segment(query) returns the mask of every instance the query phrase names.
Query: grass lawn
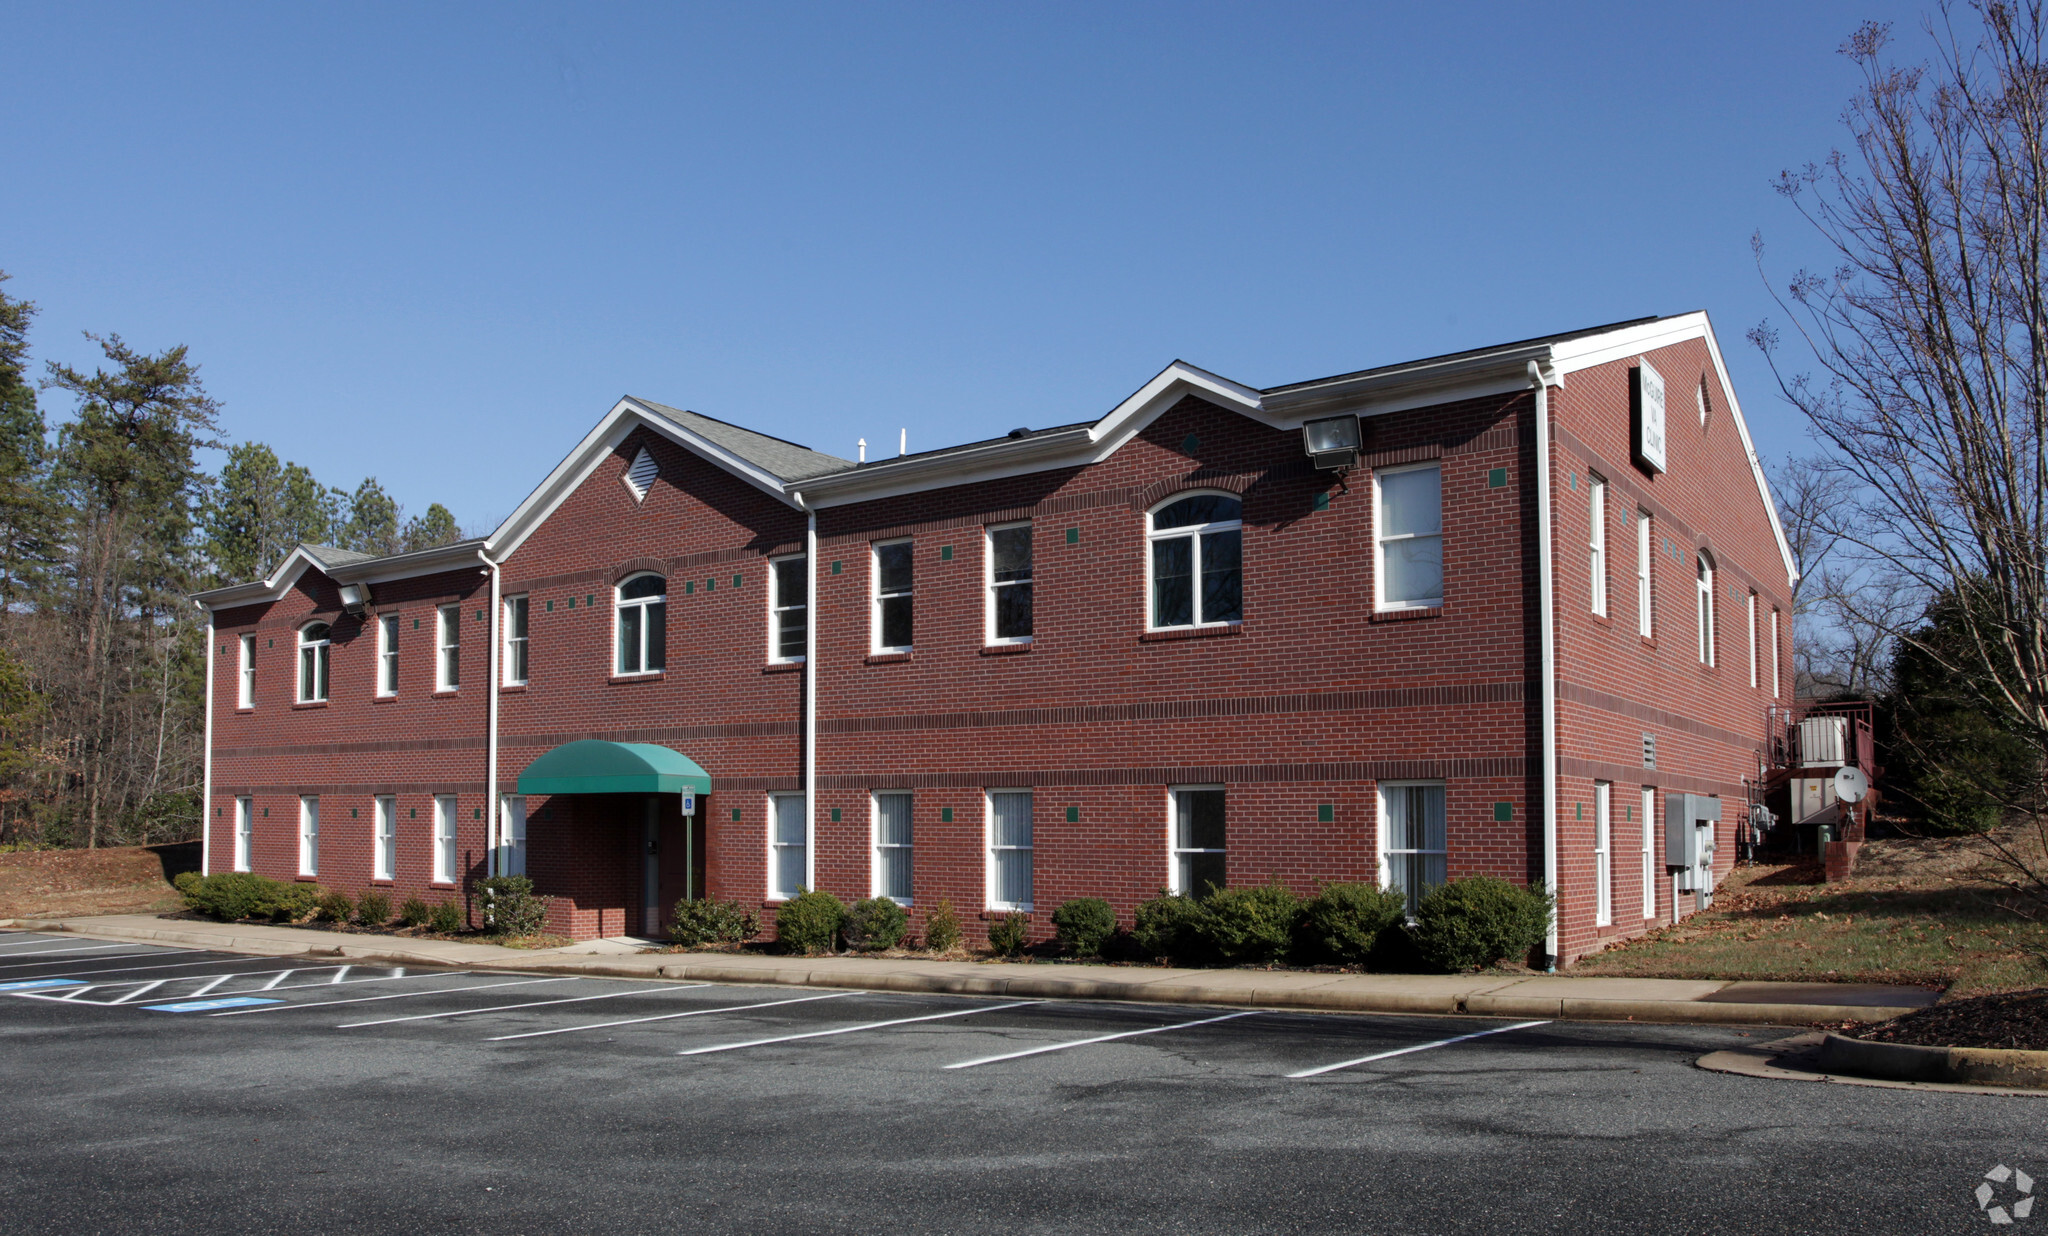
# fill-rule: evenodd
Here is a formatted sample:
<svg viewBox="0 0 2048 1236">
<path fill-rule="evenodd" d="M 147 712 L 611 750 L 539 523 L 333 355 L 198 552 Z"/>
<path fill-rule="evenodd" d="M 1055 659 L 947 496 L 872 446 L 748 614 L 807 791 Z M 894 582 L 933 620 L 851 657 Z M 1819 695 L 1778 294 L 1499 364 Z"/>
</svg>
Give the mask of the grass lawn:
<svg viewBox="0 0 2048 1236">
<path fill-rule="evenodd" d="M 1576 974 L 1654 977 L 1896 983 L 1946 987 L 1951 997 L 2048 987 L 2048 921 L 2038 904 L 2019 913 L 2011 896 L 1992 882 L 1981 853 L 1966 841 L 1884 840 L 1867 844 L 1856 877 L 1841 884 L 1824 884 L 1817 864 L 1757 865 L 1738 869 L 1717 892 L 1714 909 L 1586 958 L 1572 968 Z"/>
</svg>

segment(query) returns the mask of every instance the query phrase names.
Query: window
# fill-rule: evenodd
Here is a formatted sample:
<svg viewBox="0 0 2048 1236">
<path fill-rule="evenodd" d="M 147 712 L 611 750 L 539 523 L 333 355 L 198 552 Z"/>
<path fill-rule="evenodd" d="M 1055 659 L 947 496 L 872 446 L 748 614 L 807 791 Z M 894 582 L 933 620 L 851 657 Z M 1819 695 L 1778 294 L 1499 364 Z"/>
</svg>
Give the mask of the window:
<svg viewBox="0 0 2048 1236">
<path fill-rule="evenodd" d="M 1445 789 L 1441 783 L 1411 783 L 1393 782 L 1380 785 L 1381 831 L 1384 860 L 1383 885 L 1404 892 L 1411 917 L 1429 890 L 1445 882 L 1447 857 Z"/>
<path fill-rule="evenodd" d="M 1376 574 L 1377 609 L 1392 610 L 1434 607 L 1442 605 L 1443 589 L 1440 465 L 1430 464 L 1376 471 L 1377 509 Z"/>
<path fill-rule="evenodd" d="M 989 904 L 992 909 L 1029 911 L 1032 907 L 1032 792 L 1028 790 L 991 790 L 987 792 L 989 831 Z"/>
<path fill-rule="evenodd" d="M 238 708 L 253 709 L 254 659 L 256 637 L 253 633 L 240 636 L 239 654 Z"/>
<path fill-rule="evenodd" d="M 1607 482 L 1597 475 L 1589 474 L 1589 535 L 1590 607 L 1593 614 L 1604 616 L 1608 614 L 1605 518 L 1607 491 Z"/>
<path fill-rule="evenodd" d="M 1595 831 L 1594 846 L 1596 886 L 1596 926 L 1611 926 L 1614 920 L 1611 813 L 1612 785 L 1607 782 L 1594 782 Z"/>
<path fill-rule="evenodd" d="M 1700 424 L 1703 429 L 1707 426 L 1711 404 L 1711 397 L 1706 376 L 1703 373 L 1696 389 L 1696 399 Z"/>
<path fill-rule="evenodd" d="M 658 474 L 658 463 L 644 446 L 637 453 L 624 476 L 625 482 L 637 501 L 644 499 Z"/>
<path fill-rule="evenodd" d="M 1780 665 L 1780 611 L 1774 607 L 1770 616 L 1770 657 L 1772 697 L 1777 699 L 1781 694 Z"/>
<path fill-rule="evenodd" d="M 299 667 L 298 700 L 302 702 L 324 702 L 328 696 L 331 643 L 329 625 L 314 622 L 299 631 Z"/>
<path fill-rule="evenodd" d="M 1150 517 L 1150 555 L 1151 627 L 1162 628 L 1228 624 L 1242 621 L 1242 502 L 1236 495 L 1207 493 L 1176 498 L 1154 510 Z"/>
<path fill-rule="evenodd" d="M 779 794 L 771 797 L 770 884 L 768 895 L 771 899 L 784 900 L 797 896 L 808 883 L 805 799 L 802 794 Z"/>
<path fill-rule="evenodd" d="M 1637 596 L 1640 636 L 1645 639 L 1653 638 L 1652 573 L 1653 521 L 1648 511 L 1638 511 L 1636 524 Z"/>
<path fill-rule="evenodd" d="M 1647 920 L 1656 917 L 1655 820 L 1655 788 L 1646 786 L 1641 789 L 1641 869 L 1643 917 Z"/>
<path fill-rule="evenodd" d="M 662 672 L 665 668 L 665 577 L 649 573 L 633 576 L 622 582 L 616 590 L 616 674 L 623 675 Z"/>
<path fill-rule="evenodd" d="M 398 657 L 400 616 L 396 614 L 380 615 L 378 622 L 378 696 L 394 696 L 398 689 Z"/>
<path fill-rule="evenodd" d="M 1746 614 L 1749 678 L 1749 686 L 1754 689 L 1759 685 L 1757 610 L 1757 595 L 1752 591 L 1746 598 Z"/>
<path fill-rule="evenodd" d="M 509 794 L 501 796 L 500 823 L 500 851 L 499 874 L 507 876 L 521 876 L 526 874 L 527 809 L 525 796 Z"/>
<path fill-rule="evenodd" d="M 437 619 L 438 634 L 437 657 L 437 691 L 451 691 L 459 689 L 460 605 L 449 605 L 439 609 Z"/>
<path fill-rule="evenodd" d="M 457 798 L 453 795 L 440 795 L 434 799 L 434 847 L 432 880 L 437 883 L 454 883 L 457 864 Z"/>
<path fill-rule="evenodd" d="M 233 870 L 237 872 L 247 872 L 251 870 L 253 816 L 252 799 L 247 797 L 239 797 L 234 800 L 235 809 L 234 856 Z"/>
<path fill-rule="evenodd" d="M 771 600 L 771 659 L 778 662 L 801 662 L 805 655 L 807 619 L 807 557 L 777 559 L 770 564 L 773 593 Z"/>
<path fill-rule="evenodd" d="M 373 849 L 373 880 L 395 880 L 397 819 L 396 798 L 391 796 L 378 796 L 374 799 L 373 810 L 374 844 Z"/>
<path fill-rule="evenodd" d="M 989 529 L 987 551 L 988 625 L 986 641 L 992 644 L 1029 643 L 1033 633 L 1033 559 L 1032 526 L 1027 523 Z"/>
<path fill-rule="evenodd" d="M 912 898 L 913 854 L 912 795 L 908 793 L 876 793 L 873 800 L 875 837 L 875 895 L 889 898 L 903 904 L 909 904 Z"/>
<path fill-rule="evenodd" d="M 504 685 L 525 685 L 528 678 L 528 625 L 529 605 L 527 596 L 506 597 L 503 602 L 504 656 Z"/>
<path fill-rule="evenodd" d="M 1704 552 L 1696 556 L 1698 653 L 1699 663 L 1712 667 L 1715 663 L 1714 601 L 1714 570 Z"/>
<path fill-rule="evenodd" d="M 300 805 L 299 875 L 311 877 L 318 875 L 319 846 L 319 800 L 317 796 L 301 796 Z"/>
<path fill-rule="evenodd" d="M 1172 843 L 1171 892 L 1201 897 L 1226 885 L 1225 796 L 1222 786 L 1178 787 L 1170 791 L 1172 814 Z"/>
<path fill-rule="evenodd" d="M 907 652 L 911 650 L 913 633 L 913 544 L 908 540 L 874 544 L 873 549 L 874 598 L 872 620 L 873 650 L 877 652 Z"/>
</svg>

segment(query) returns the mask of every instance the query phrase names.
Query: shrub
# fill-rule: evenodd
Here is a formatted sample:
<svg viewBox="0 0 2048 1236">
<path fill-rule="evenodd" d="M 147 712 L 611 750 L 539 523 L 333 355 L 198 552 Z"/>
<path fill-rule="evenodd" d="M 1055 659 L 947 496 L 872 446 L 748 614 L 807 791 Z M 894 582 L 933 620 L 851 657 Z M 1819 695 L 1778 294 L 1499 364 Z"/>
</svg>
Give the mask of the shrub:
<svg viewBox="0 0 2048 1236">
<path fill-rule="evenodd" d="M 1011 956 L 1018 954 L 1024 949 L 1029 934 L 1029 918 L 1022 913 L 1010 912 L 992 921 L 988 929 L 988 938 L 991 949 L 1000 955 Z"/>
<path fill-rule="evenodd" d="M 908 926 L 908 916 L 899 904 L 887 897 L 875 897 L 856 902 L 848 911 L 842 927 L 842 933 L 848 946 L 858 951 L 879 951 L 894 947 L 902 938 Z"/>
<path fill-rule="evenodd" d="M 356 910 L 355 902 L 347 894 L 336 891 L 322 893 L 315 904 L 319 920 L 340 924 L 347 924 L 354 917 Z"/>
<path fill-rule="evenodd" d="M 737 943 L 755 936 L 759 930 L 758 916 L 754 910 L 736 901 L 685 898 L 676 904 L 670 929 L 671 938 L 682 947 L 696 947 L 705 943 Z"/>
<path fill-rule="evenodd" d="M 297 919 L 314 909 L 317 892 L 312 886 L 288 884 L 250 873 L 230 873 L 197 878 L 184 883 L 180 890 L 189 909 L 225 921 L 259 918 Z"/>
<path fill-rule="evenodd" d="M 1200 964 L 1209 952 L 1205 920 L 1206 912 L 1201 904 L 1186 895 L 1162 893 L 1160 896 L 1142 903 L 1136 909 L 1132 936 L 1137 946 L 1150 956 L 1168 958 L 1184 964 Z"/>
<path fill-rule="evenodd" d="M 1384 932 L 1406 917 L 1405 896 L 1399 891 L 1381 889 L 1371 883 L 1324 883 L 1317 895 L 1305 902 L 1299 938 L 1304 952 L 1324 956 L 1343 964 L 1361 964 L 1372 951 Z"/>
<path fill-rule="evenodd" d="M 788 951 L 810 954 L 832 951 L 846 916 L 846 907 L 836 896 L 824 891 L 799 889 L 798 895 L 784 902 L 777 910 L 775 923 L 778 942 Z"/>
<path fill-rule="evenodd" d="M 537 934 L 544 929 L 551 898 L 534 895 L 532 880 L 524 875 L 487 877 L 478 883 L 487 927 L 497 935 L 519 937 Z"/>
<path fill-rule="evenodd" d="M 1481 968 L 1506 958 L 1522 958 L 1543 941 L 1553 913 L 1553 898 L 1540 886 L 1521 887 L 1491 876 L 1475 876 L 1448 882 L 1433 890 L 1420 901 L 1410 933 L 1421 955 L 1432 964 L 1453 972 Z"/>
<path fill-rule="evenodd" d="M 1108 902 L 1098 898 L 1077 898 L 1064 903 L 1053 912 L 1052 919 L 1056 936 L 1064 949 L 1075 956 L 1099 955 L 1116 931 L 1116 916 Z"/>
<path fill-rule="evenodd" d="M 356 921 L 365 927 L 381 927 L 388 923 L 392 916 L 391 904 L 387 896 L 373 889 L 364 893 L 357 901 L 356 910 Z"/>
<path fill-rule="evenodd" d="M 186 893 L 203 878 L 198 872 L 186 871 L 177 874 L 173 879 L 172 884 L 180 894 Z M 0 852 L 9 852 L 1 849 Z"/>
<path fill-rule="evenodd" d="M 441 934 L 456 934 L 464 928 L 465 916 L 461 905 L 457 900 L 451 899 L 434 904 L 429 912 L 427 924 L 433 932 Z"/>
<path fill-rule="evenodd" d="M 949 952 L 961 943 L 962 933 L 957 915 L 948 899 L 941 899 L 926 918 L 923 943 L 927 950 L 938 953 Z"/>
<path fill-rule="evenodd" d="M 1212 952 L 1228 964 L 1269 964 L 1283 958 L 1292 946 L 1302 911 L 1302 900 L 1276 880 L 1265 885 L 1220 889 L 1211 893 L 1201 905 L 1205 913 L 1201 927 Z"/>
<path fill-rule="evenodd" d="M 401 904 L 398 917 L 401 926 L 407 928 L 416 928 L 428 923 L 432 914 L 432 909 L 425 901 L 415 895 L 407 897 Z"/>
</svg>

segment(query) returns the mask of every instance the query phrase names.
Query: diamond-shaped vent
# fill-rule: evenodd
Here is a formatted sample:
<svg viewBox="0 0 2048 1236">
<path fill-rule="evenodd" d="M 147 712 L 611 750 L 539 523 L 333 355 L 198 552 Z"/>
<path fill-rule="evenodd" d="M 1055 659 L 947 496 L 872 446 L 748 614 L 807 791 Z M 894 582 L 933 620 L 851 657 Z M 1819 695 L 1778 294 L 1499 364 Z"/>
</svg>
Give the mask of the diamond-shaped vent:
<svg viewBox="0 0 2048 1236">
<path fill-rule="evenodd" d="M 637 499 L 644 499 L 658 473 L 658 466 L 651 454 L 643 447 L 638 452 L 627 472 L 625 478 L 627 484 Z"/>
</svg>

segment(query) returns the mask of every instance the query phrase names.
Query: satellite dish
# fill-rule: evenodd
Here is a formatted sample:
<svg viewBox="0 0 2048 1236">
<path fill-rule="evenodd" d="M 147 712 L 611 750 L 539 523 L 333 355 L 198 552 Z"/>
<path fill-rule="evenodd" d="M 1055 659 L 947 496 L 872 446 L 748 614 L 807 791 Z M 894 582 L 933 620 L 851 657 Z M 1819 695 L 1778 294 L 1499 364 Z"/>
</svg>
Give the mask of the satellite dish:
<svg viewBox="0 0 2048 1236">
<path fill-rule="evenodd" d="M 1869 782 L 1867 777 L 1858 767 L 1846 766 L 1838 770 L 1834 777 L 1834 786 L 1838 799 L 1848 803 L 1860 802 L 1869 792 Z"/>
</svg>

